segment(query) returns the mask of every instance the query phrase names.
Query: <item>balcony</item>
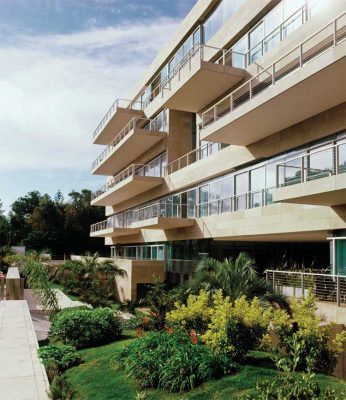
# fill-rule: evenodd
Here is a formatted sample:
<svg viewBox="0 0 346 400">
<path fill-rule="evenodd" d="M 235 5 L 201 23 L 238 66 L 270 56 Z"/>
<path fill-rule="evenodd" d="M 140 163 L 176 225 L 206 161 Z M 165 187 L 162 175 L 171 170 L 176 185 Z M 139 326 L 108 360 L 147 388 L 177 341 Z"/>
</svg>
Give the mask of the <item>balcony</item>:
<svg viewBox="0 0 346 400">
<path fill-rule="evenodd" d="M 194 219 L 187 218 L 187 205 L 167 203 L 161 201 L 156 203 L 136 209 L 132 211 L 132 219 L 131 228 L 152 229 L 158 229 L 165 230 L 190 227 L 196 223 Z"/>
<path fill-rule="evenodd" d="M 231 51 L 198 44 L 193 47 L 181 61 L 171 72 L 168 77 L 154 88 L 148 97 L 143 103 L 143 108 L 148 116 L 154 114 L 158 108 L 164 107 L 177 110 L 191 112 L 198 112 L 235 85 L 244 79 L 245 73 L 244 69 L 232 67 L 235 63 L 244 65 L 244 55 L 239 54 Z M 207 61 L 216 53 L 221 53 L 221 56 L 214 61 Z"/>
<path fill-rule="evenodd" d="M 331 206 L 342 205 L 346 204 L 346 140 L 336 144 L 328 146 L 298 157 L 293 158 L 277 165 L 277 188 L 273 193 L 273 198 L 275 202 L 279 202 Z"/>
<path fill-rule="evenodd" d="M 131 235 L 139 233 L 139 229 L 132 229 L 126 226 L 125 222 L 124 224 L 123 214 L 119 214 L 121 215 L 111 217 L 106 220 L 91 225 L 90 230 L 90 237 L 110 237 L 114 238 L 118 237 Z"/>
<path fill-rule="evenodd" d="M 92 193 L 91 201 L 91 205 L 100 206 L 113 206 L 162 184 L 164 180 L 161 171 L 156 175 L 157 171 L 153 168 L 151 168 L 151 163 L 145 165 L 139 164 L 133 164 L 114 177 L 98 190 Z"/>
<path fill-rule="evenodd" d="M 346 13 L 344 13 L 304 41 L 267 68 L 242 85 L 212 107 L 203 113 L 201 139 L 210 141 L 247 146 L 272 134 L 295 124 L 344 102 L 346 98 L 346 63 L 345 59 L 346 49 Z"/>
<path fill-rule="evenodd" d="M 161 125 L 157 123 L 156 119 L 151 120 L 144 118 L 135 118 L 130 121 L 112 141 L 109 145 L 95 161 L 92 165 L 92 173 L 98 175 L 113 175 L 114 173 L 123 169 L 133 161 L 166 137 L 166 133 Z"/>
<path fill-rule="evenodd" d="M 108 145 L 116 133 L 120 131 L 131 119 L 136 118 L 142 118 L 146 116 L 142 110 L 142 104 L 139 102 L 134 102 L 130 100 L 121 99 L 117 99 L 113 104 L 98 126 L 95 130 L 93 134 L 93 144 L 99 144 Z"/>
</svg>

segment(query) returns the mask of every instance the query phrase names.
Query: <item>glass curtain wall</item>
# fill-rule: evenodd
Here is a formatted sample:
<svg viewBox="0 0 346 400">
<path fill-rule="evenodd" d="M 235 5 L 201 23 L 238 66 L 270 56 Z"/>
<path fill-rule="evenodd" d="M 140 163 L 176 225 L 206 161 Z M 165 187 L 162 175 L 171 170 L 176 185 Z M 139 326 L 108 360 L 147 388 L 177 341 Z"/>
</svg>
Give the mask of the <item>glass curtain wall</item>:
<svg viewBox="0 0 346 400">
<path fill-rule="evenodd" d="M 283 0 L 271 11 L 254 27 L 247 33 L 232 47 L 233 51 L 238 52 L 243 54 L 247 54 L 246 61 L 247 66 L 254 63 L 258 58 L 275 47 L 278 43 L 297 29 L 307 20 L 319 12 L 328 5 L 329 1 L 313 0 Z M 240 67 L 244 67 L 241 60 L 239 60 L 240 65 L 234 65 Z"/>
<path fill-rule="evenodd" d="M 136 170 L 136 175 L 143 176 L 159 177 L 163 177 L 164 176 L 167 163 L 166 153 L 163 153 L 148 163 L 144 165 Z"/>
</svg>

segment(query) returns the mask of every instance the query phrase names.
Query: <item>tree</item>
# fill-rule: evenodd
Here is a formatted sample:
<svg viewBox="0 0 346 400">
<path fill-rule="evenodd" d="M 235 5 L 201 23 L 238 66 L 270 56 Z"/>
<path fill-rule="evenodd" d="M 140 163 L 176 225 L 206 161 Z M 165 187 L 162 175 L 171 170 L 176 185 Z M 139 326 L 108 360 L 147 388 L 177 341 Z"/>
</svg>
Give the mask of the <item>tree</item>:
<svg viewBox="0 0 346 400">
<path fill-rule="evenodd" d="M 266 282 L 265 278 L 259 276 L 255 268 L 255 260 L 249 256 L 246 252 L 241 252 L 237 258 L 229 258 L 221 262 L 211 258 L 205 259 L 198 265 L 193 279 L 186 284 L 188 290 L 194 293 L 198 293 L 201 288 L 210 291 L 214 291 L 222 289 L 224 296 L 229 296 L 233 303 L 242 296 L 246 296 L 247 299 L 251 299 L 256 296 L 262 300 L 289 310 L 289 306 L 284 296 L 276 293 L 271 285 Z"/>
<path fill-rule="evenodd" d="M 75 294 L 79 295 L 81 299 L 94 306 L 101 306 L 108 305 L 108 302 L 117 298 L 117 292 L 116 277 L 127 277 L 126 271 L 122 269 L 111 260 L 100 261 L 98 252 L 93 254 L 88 253 L 80 260 L 67 261 L 60 269 L 57 274 L 57 279 L 64 281 L 65 288 L 69 291 L 72 287 Z"/>
</svg>

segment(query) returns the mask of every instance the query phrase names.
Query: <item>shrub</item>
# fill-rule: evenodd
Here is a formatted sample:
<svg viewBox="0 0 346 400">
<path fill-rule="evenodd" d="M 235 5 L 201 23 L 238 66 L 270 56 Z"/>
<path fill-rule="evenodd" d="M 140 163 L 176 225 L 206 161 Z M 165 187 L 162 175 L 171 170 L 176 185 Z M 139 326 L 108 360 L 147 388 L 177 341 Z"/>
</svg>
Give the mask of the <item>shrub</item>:
<svg viewBox="0 0 346 400">
<path fill-rule="evenodd" d="M 121 324 L 120 320 L 114 311 L 108 308 L 90 309 L 85 309 L 81 308 L 77 309 L 73 309 L 58 313 L 53 320 L 49 333 L 49 338 L 60 341 L 66 344 L 70 344 L 78 348 L 82 348 L 95 346 L 108 343 L 118 338 L 121 333 Z"/>
<path fill-rule="evenodd" d="M 189 332 L 192 330 L 194 330 L 200 334 L 205 333 L 207 329 L 210 322 L 211 313 L 210 304 L 210 296 L 208 292 L 202 289 L 198 295 L 190 295 L 187 300 L 187 304 L 175 303 L 175 309 L 167 314 L 167 321 L 171 326 L 178 327 Z"/>
<path fill-rule="evenodd" d="M 53 400 L 71 400 L 73 396 L 73 392 L 68 383 L 64 375 L 59 375 L 55 376 L 51 383 L 49 397 Z"/>
<path fill-rule="evenodd" d="M 76 350 L 73 346 L 69 345 L 58 344 L 56 345 L 49 345 L 39 348 L 38 352 L 41 359 L 45 367 L 51 368 L 53 363 L 57 366 L 59 372 L 63 372 L 67 369 L 77 365 L 82 361 Z"/>
<path fill-rule="evenodd" d="M 199 344 L 194 344 L 188 335 L 180 332 L 175 332 L 172 334 L 161 332 L 159 333 L 151 333 L 138 339 L 131 344 L 120 354 L 121 362 L 127 373 L 138 381 L 142 388 L 161 388 L 173 392 L 180 392 L 190 390 L 202 383 L 214 377 L 220 376 L 226 373 L 230 373 L 236 369 L 236 364 L 232 362 L 225 356 L 218 355 L 214 354 L 204 346 Z"/>
<path fill-rule="evenodd" d="M 297 366 L 298 370 L 306 370 L 307 366 L 306 361 L 308 357 L 312 357 L 312 369 L 318 372 L 329 373 L 333 371 L 337 361 L 337 357 L 341 354 L 346 338 L 346 333 L 345 331 L 337 335 L 335 339 L 331 340 L 331 325 L 320 327 L 321 320 L 316 314 L 315 298 L 310 294 L 299 303 L 294 297 L 291 302 L 292 317 L 282 311 L 275 311 L 272 320 L 273 328 L 280 340 L 280 344 L 284 351 L 290 356 L 292 353 L 292 348 L 297 341 L 301 349 L 301 355 L 300 360 Z"/>
</svg>

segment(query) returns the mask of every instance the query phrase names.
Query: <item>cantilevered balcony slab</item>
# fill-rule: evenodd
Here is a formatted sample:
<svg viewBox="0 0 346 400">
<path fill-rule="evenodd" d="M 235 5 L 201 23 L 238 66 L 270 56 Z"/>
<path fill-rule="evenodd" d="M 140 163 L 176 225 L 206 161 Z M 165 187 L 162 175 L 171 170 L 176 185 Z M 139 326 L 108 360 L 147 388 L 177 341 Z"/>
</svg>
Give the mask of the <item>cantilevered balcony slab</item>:
<svg viewBox="0 0 346 400">
<path fill-rule="evenodd" d="M 168 230 L 171 229 L 183 228 L 193 226 L 195 223 L 195 219 L 181 218 L 159 217 L 151 218 L 139 221 L 134 222 L 131 224 L 131 228 L 152 229 Z"/>
<path fill-rule="evenodd" d="M 273 194 L 273 200 L 276 202 L 290 203 L 305 204 L 327 206 L 346 205 L 346 173 L 335 175 L 301 183 L 274 189 Z"/>
<path fill-rule="evenodd" d="M 166 137 L 166 133 L 157 131 L 153 131 L 145 129 L 134 128 L 115 146 L 111 149 L 105 157 L 93 168 L 92 173 L 96 175 L 105 175 L 109 176 L 114 174 L 123 169 L 137 158 Z"/>
<path fill-rule="evenodd" d="M 311 117 L 346 101 L 346 44 L 344 40 L 335 47 L 331 48 L 292 72 L 285 73 L 283 77 L 271 84 L 272 76 L 270 70 L 264 72 L 268 77 L 261 77 L 261 81 L 252 82 L 253 91 L 251 96 L 247 88 L 242 94 L 238 92 L 234 95 L 232 109 L 228 108 L 232 98 L 226 98 L 219 114 L 212 109 L 208 110 L 205 115 L 205 126 L 201 133 L 202 140 L 247 146 L 277 132 Z M 274 73 L 278 78 L 278 72 Z M 225 111 L 221 110 L 225 107 Z"/>
<path fill-rule="evenodd" d="M 111 108 L 98 127 L 94 133 L 93 139 L 93 143 L 96 144 L 108 145 L 117 133 L 128 123 L 134 118 L 143 118 L 146 116 L 142 110 L 122 107 L 122 103 L 119 103 L 119 105 L 115 105 L 113 109 Z"/>
<path fill-rule="evenodd" d="M 222 59 L 217 63 L 203 59 L 200 54 L 201 48 L 180 67 L 161 89 L 154 99 L 145 105 L 145 111 L 148 117 L 152 116 L 161 107 L 183 111 L 196 113 L 207 106 L 213 101 L 229 90 L 244 79 L 245 75 L 245 70 L 227 65 L 227 62 L 222 63 Z M 205 52 L 208 46 L 203 46 Z"/>
<path fill-rule="evenodd" d="M 100 206 L 113 206 L 142 193 L 159 186 L 163 183 L 164 179 L 163 177 L 156 177 L 146 176 L 132 175 L 115 185 L 111 188 L 102 194 L 91 201 L 91 205 Z"/>
<path fill-rule="evenodd" d="M 113 237 L 111 238 L 126 236 L 135 234 L 139 233 L 139 229 L 132 228 L 110 227 L 111 228 L 107 228 L 96 231 L 90 232 L 90 237 Z"/>
</svg>

